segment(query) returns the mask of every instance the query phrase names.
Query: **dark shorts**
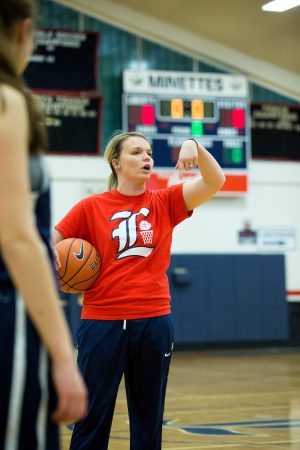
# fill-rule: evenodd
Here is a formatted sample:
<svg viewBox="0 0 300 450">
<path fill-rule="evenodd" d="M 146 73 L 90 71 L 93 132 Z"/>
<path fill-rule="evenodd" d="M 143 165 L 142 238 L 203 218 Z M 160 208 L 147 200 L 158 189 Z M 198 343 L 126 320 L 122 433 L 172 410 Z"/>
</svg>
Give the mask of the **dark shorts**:
<svg viewBox="0 0 300 450">
<path fill-rule="evenodd" d="M 0 286 L 0 359 L 1 363 L 0 376 L 0 450 L 59 450 L 58 427 L 50 421 L 49 416 L 55 405 L 56 401 L 54 390 L 49 380 L 49 365 L 47 353 L 41 344 L 39 338 L 26 313 L 22 299 L 11 289 L 4 288 Z"/>
</svg>

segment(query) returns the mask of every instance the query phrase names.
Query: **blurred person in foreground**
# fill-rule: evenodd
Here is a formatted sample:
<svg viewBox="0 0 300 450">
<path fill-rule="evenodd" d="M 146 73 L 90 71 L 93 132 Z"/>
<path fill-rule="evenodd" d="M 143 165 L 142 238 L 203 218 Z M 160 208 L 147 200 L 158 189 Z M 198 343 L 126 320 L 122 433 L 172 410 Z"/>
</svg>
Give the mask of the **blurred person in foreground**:
<svg viewBox="0 0 300 450">
<path fill-rule="evenodd" d="M 49 178 L 42 153 L 46 148 L 46 141 L 40 116 L 29 92 L 22 82 L 22 74 L 28 63 L 33 47 L 35 6 L 32 0 L 0 0 L 0 199 L 0 358 L 1 362 L 0 377 L 0 450 L 59 450 L 58 422 L 75 422 L 86 414 L 87 394 L 84 383 L 76 368 L 70 334 L 59 302 L 54 279 L 52 253 L 49 243 Z"/>
</svg>

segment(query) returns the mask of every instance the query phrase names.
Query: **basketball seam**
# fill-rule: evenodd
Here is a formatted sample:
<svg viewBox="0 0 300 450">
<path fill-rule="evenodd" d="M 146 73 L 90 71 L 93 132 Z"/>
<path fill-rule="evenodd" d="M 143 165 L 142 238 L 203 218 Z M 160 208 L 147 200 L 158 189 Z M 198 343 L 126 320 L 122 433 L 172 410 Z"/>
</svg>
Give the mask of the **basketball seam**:
<svg viewBox="0 0 300 450">
<path fill-rule="evenodd" d="M 93 251 L 94 247 L 91 246 L 90 252 L 89 253 L 83 265 L 81 266 L 80 267 L 71 277 L 72 278 L 70 278 L 65 282 L 68 283 L 82 270 L 82 269 L 86 264 L 87 263 L 90 256 Z M 96 256 L 98 252 L 97 251 L 96 249 Z"/>
<path fill-rule="evenodd" d="M 92 275 L 94 276 L 91 276 L 91 277 L 79 282 L 76 283 L 72 286 L 75 286 L 79 284 L 83 283 L 90 280 L 96 276 L 100 272 L 100 268 L 99 266 L 99 270 Z"/>
<path fill-rule="evenodd" d="M 74 237 L 69 247 L 65 263 L 65 270 L 64 274 L 60 276 L 60 277 L 62 280 L 65 275 L 67 271 L 68 263 L 70 252 L 74 242 L 77 239 L 75 238 Z"/>
<path fill-rule="evenodd" d="M 73 286 L 69 285 L 66 283 L 65 282 L 64 286 L 68 286 L 69 290 L 68 288 L 68 291 L 65 292 L 69 293 L 72 293 L 72 292 L 70 292 L 70 289 L 73 289 L 77 291 L 77 292 L 73 292 L 74 293 L 75 293 L 79 292 L 77 293 L 83 292 L 76 288 L 73 288 Z"/>
<path fill-rule="evenodd" d="M 72 288 L 73 287 L 77 285 L 85 282 L 90 280 L 95 277 L 95 276 L 99 274 L 101 267 L 101 265 L 100 264 L 98 271 L 96 272 L 90 277 L 84 280 L 78 282 L 73 285 L 70 285 L 68 281 L 67 282 L 63 280 L 62 279 L 63 283 L 61 283 L 59 287 L 61 288 L 62 287 L 67 286 Z M 76 287 L 75 289 L 77 289 Z"/>
</svg>

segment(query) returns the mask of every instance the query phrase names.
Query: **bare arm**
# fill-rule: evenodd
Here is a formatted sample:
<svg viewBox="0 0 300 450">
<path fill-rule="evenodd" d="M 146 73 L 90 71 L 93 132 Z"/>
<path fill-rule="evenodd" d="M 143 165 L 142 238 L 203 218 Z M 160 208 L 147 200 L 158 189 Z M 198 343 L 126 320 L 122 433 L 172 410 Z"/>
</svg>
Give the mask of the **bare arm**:
<svg viewBox="0 0 300 450">
<path fill-rule="evenodd" d="M 225 176 L 220 166 L 210 153 L 198 142 L 191 140 L 185 140 L 180 151 L 176 169 L 181 170 L 190 170 L 194 167 L 199 167 L 202 177 L 188 182 L 184 183 L 183 188 L 183 194 L 185 203 L 187 210 L 191 210 L 210 199 L 223 185 L 225 181 Z"/>
<path fill-rule="evenodd" d="M 56 244 L 65 238 L 64 237 L 57 229 L 54 229 L 52 236 L 53 243 Z"/>
<path fill-rule="evenodd" d="M 86 412 L 86 391 L 82 381 L 76 370 L 70 336 L 63 314 L 60 308 L 55 286 L 44 247 L 34 224 L 31 208 L 31 201 L 28 172 L 28 159 L 26 146 L 28 133 L 27 114 L 23 98 L 20 94 L 10 87 L 2 88 L 5 100 L 5 110 L 0 112 L 0 152 L 1 156 L 0 173 L 0 241 L 1 253 L 16 286 L 24 299 L 29 314 L 49 352 L 53 365 L 52 373 L 58 396 L 58 407 L 54 414 L 54 420 L 72 421 L 77 420 Z"/>
<path fill-rule="evenodd" d="M 60 269 L 61 265 L 58 253 L 55 247 L 55 243 L 56 244 L 62 240 L 64 239 L 64 237 L 58 230 L 54 229 L 52 236 L 52 240 L 54 245 L 53 250 L 54 261 L 56 270 Z"/>
</svg>

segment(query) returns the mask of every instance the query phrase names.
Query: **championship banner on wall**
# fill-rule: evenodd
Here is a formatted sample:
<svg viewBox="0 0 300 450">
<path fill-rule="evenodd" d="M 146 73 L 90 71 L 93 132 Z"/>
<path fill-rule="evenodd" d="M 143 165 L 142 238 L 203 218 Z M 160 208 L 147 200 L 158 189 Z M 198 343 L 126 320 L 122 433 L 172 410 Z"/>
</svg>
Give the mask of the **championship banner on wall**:
<svg viewBox="0 0 300 450">
<path fill-rule="evenodd" d="M 259 159 L 286 160 L 300 161 L 300 107 L 294 104 L 272 103 L 251 103 L 251 125 L 252 147 L 252 157 Z"/>
<path fill-rule="evenodd" d="M 215 158 L 224 170 L 227 180 L 220 194 L 234 195 L 245 194 L 247 190 L 248 180 L 248 162 L 250 151 L 250 131 L 249 118 L 248 83 L 244 76 L 209 73 L 162 71 L 124 70 L 123 75 L 123 128 L 129 131 L 138 131 L 144 133 L 151 143 L 154 152 L 155 164 L 155 169 L 149 184 L 152 188 L 160 188 L 174 182 L 173 169 L 177 161 L 178 155 L 182 142 L 188 138 L 198 139 Z M 199 176 L 197 171 L 182 175 L 184 179 Z"/>
<path fill-rule="evenodd" d="M 81 32 L 64 30 L 46 29 L 41 29 L 36 32 L 35 42 L 36 46 L 35 51 L 24 74 L 24 78 L 28 85 L 32 89 L 61 91 L 86 92 L 97 91 L 97 57 L 99 41 L 99 33 L 93 32 Z"/>
<path fill-rule="evenodd" d="M 102 112 L 102 97 L 97 95 L 93 96 L 82 96 L 67 94 L 62 95 L 58 93 L 42 91 L 34 91 L 34 97 L 39 107 L 46 119 L 49 147 L 48 154 L 71 155 L 98 155 L 100 152 L 100 127 Z"/>
<path fill-rule="evenodd" d="M 45 116 L 48 135 L 49 146 L 48 153 L 62 155 L 96 155 L 100 153 L 101 120 L 103 98 L 97 94 L 98 88 L 97 61 L 99 37 L 99 33 L 93 32 L 82 32 L 52 29 L 44 29 L 36 31 L 36 49 L 24 74 L 25 80 L 33 92 L 38 105 Z"/>
</svg>

